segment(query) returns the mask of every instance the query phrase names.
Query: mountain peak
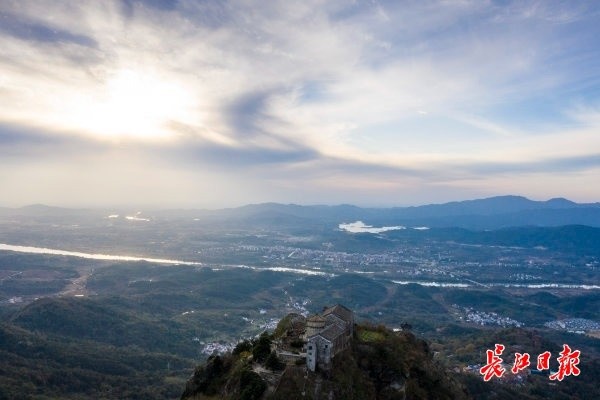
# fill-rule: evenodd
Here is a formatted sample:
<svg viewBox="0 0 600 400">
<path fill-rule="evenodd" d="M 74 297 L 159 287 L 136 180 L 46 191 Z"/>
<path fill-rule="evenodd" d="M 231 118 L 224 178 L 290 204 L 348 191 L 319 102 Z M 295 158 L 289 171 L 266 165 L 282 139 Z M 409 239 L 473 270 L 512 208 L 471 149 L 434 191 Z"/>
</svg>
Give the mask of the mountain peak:
<svg viewBox="0 0 600 400">
<path fill-rule="evenodd" d="M 451 373 L 433 361 L 433 356 L 426 342 L 407 331 L 394 332 L 386 327 L 358 324 L 348 346 L 339 352 L 332 360 L 331 366 L 325 370 L 313 372 L 308 370 L 300 355 L 289 351 L 281 354 L 287 358 L 282 362 L 275 351 L 269 353 L 271 339 L 277 339 L 275 335 L 262 334 L 257 340 L 240 342 L 233 352 L 220 356 L 212 356 L 205 365 L 198 367 L 186 386 L 182 399 L 188 400 L 210 396 L 226 399 L 248 398 L 259 399 L 267 392 L 267 399 L 301 400 L 309 392 L 311 398 L 357 399 L 404 398 L 469 399 Z M 298 314 L 290 314 L 280 322 L 276 331 L 281 337 L 288 338 L 289 334 L 298 331 Z"/>
<path fill-rule="evenodd" d="M 572 207 L 577 205 L 578 204 L 565 198 L 560 197 L 558 198 L 553 198 L 547 201 L 546 200 L 546 204 L 559 207 Z"/>
</svg>

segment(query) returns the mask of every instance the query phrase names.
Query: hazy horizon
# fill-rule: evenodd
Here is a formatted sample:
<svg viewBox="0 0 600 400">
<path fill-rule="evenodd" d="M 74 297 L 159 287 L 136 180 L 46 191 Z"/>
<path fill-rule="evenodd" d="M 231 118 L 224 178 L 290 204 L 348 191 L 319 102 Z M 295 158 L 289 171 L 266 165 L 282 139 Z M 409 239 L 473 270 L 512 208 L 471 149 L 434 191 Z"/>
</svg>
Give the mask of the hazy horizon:
<svg viewBox="0 0 600 400">
<path fill-rule="evenodd" d="M 36 202 L 32 203 L 12 206 L 0 203 L 0 208 L 10 208 L 14 209 L 39 206 L 55 208 L 80 209 L 100 210 L 123 209 L 145 209 L 146 211 L 175 209 L 186 210 L 199 210 L 214 211 L 223 209 L 270 204 L 292 205 L 305 206 L 353 206 L 361 208 L 372 208 L 415 207 L 430 205 L 437 205 L 458 202 L 482 200 L 499 197 L 522 197 L 532 201 L 544 202 L 552 200 L 563 199 L 579 204 L 595 204 L 600 203 L 598 200 L 588 201 L 576 201 L 570 198 L 564 196 L 549 198 L 531 198 L 526 196 L 510 194 L 479 198 L 471 198 L 452 200 L 441 202 L 427 202 L 415 204 L 367 204 L 343 203 L 328 203 L 322 202 L 318 203 L 282 202 L 269 201 L 253 203 L 241 203 L 228 206 L 218 207 L 205 207 L 197 206 L 186 207 L 150 206 L 141 204 L 103 205 L 88 206 L 86 205 L 72 205 L 50 204 Z"/>
<path fill-rule="evenodd" d="M 26 1 L 0 2 L 0 194 L 2 205 L 12 207 L 38 203 L 67 207 L 220 208 L 267 202 L 307 204 L 348 204 L 383 207 L 440 203 L 515 193 L 534 199 L 565 197 L 581 203 L 600 200 L 600 46 L 600 4 L 524 1 L 323 2 L 195 1 Z"/>
</svg>

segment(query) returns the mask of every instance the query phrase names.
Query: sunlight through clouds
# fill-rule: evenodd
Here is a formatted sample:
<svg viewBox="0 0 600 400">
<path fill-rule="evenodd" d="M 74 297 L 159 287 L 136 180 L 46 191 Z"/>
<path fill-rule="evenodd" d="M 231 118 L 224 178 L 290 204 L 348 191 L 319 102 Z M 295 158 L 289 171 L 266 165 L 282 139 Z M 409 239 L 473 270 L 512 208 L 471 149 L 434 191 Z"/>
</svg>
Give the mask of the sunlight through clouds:
<svg viewBox="0 0 600 400">
<path fill-rule="evenodd" d="M 67 104 L 63 109 L 66 115 L 59 117 L 67 123 L 71 122 L 74 128 L 93 133 L 102 136 L 129 136 L 147 139 L 163 138 L 171 134 L 168 127 L 168 122 L 173 120 L 194 122 L 192 95 L 181 86 L 156 77 L 151 75 L 130 70 L 121 70 L 114 74 L 99 91 L 99 96 L 84 96 L 72 99 L 72 104 Z"/>
<path fill-rule="evenodd" d="M 334 188 L 342 185 L 349 201 L 369 201 L 362 188 L 370 187 L 377 204 L 422 202 L 435 195 L 449 201 L 462 191 L 482 195 L 514 193 L 505 176 L 519 172 L 520 180 L 548 180 L 560 172 L 556 166 L 565 165 L 587 182 L 600 148 L 597 117 L 600 58 L 597 48 L 599 7 L 591 3 L 572 6 L 559 2 L 386 2 L 309 1 L 305 2 L 177 1 L 167 2 L 119 1 L 46 2 L 33 0 L 1 2 L 0 16 L 0 159 L 16 173 L 36 156 L 36 165 L 62 151 L 65 166 L 75 162 L 70 152 L 102 158 L 125 170 L 136 169 L 129 155 L 135 147 L 135 161 L 169 170 L 170 188 L 203 182 L 211 174 L 229 182 L 223 193 L 232 193 L 228 185 L 244 180 L 252 189 L 236 196 L 238 202 L 269 200 L 335 201 Z M 550 185 L 532 185 L 523 195 L 547 197 L 564 195 Z M 590 180 L 587 192 L 578 179 L 579 200 L 593 200 L 598 193 Z M 223 200 L 216 183 L 212 195 L 184 201 L 214 204 Z M 110 174 L 91 170 L 90 180 L 111 181 Z M 56 180 L 68 180 L 69 168 L 60 168 Z M 11 201 L 18 203 L 21 195 L 14 191 Z M 472 183 L 487 180 L 479 189 Z M 438 188 L 449 187 L 446 197 Z"/>
</svg>

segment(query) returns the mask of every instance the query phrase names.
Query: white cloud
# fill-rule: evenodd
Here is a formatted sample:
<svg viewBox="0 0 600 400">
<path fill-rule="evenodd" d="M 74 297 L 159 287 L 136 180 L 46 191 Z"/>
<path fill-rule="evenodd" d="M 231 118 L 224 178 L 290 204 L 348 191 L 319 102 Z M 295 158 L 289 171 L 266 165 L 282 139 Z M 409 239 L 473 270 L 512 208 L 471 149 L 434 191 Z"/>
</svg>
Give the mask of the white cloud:
<svg viewBox="0 0 600 400">
<path fill-rule="evenodd" d="M 407 3 L 320 1 L 294 2 L 178 2 L 174 10 L 162 10 L 135 2 L 58 1 L 10 1 L 0 4 L 0 13 L 17 21 L 0 33 L 0 123 L 33 127 L 51 135 L 81 135 L 115 144 L 165 140 L 169 149 L 220 146 L 242 154 L 246 148 L 255 164 L 210 159 L 200 151 L 197 163 L 222 171 L 228 164 L 250 166 L 271 192 L 289 192 L 279 175 L 323 191 L 322 185 L 358 191 L 367 186 L 388 196 L 393 189 L 443 184 L 460 186 L 465 174 L 473 174 L 481 163 L 542 163 L 553 157 L 576 157 L 600 152 L 596 131 L 599 124 L 594 112 L 574 112 L 587 124 L 585 129 L 573 124 L 570 100 L 556 101 L 556 113 L 528 127 L 505 121 L 496 110 L 514 103 L 534 103 L 573 84 L 586 89 L 598 75 L 590 66 L 578 78 L 565 59 L 587 56 L 589 49 L 568 47 L 597 29 L 588 25 L 595 16 L 585 9 L 544 2 L 517 2 L 501 7 L 489 2 L 452 1 Z M 362 179 L 340 166 L 350 163 L 367 168 Z M 387 173 L 368 170 L 374 166 L 403 175 L 390 180 Z M 279 161 L 279 172 L 260 164 L 268 159 Z M 573 96 L 583 98 L 583 110 L 589 110 L 588 93 L 583 91 Z M 325 176 L 310 182 L 297 171 L 315 177 L 323 167 Z M 546 129 L 555 122 L 561 129 Z M 131 160 L 120 160 L 120 164 L 131 165 Z"/>
</svg>

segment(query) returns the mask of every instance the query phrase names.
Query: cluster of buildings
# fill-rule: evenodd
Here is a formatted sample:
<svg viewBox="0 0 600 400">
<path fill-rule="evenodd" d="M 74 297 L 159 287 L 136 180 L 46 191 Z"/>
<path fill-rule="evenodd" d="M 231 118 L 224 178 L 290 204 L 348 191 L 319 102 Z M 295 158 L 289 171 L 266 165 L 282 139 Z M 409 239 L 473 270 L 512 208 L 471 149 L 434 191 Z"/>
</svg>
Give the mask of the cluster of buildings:
<svg viewBox="0 0 600 400">
<path fill-rule="evenodd" d="M 568 318 L 570 319 L 556 320 L 547 322 L 543 325 L 549 328 L 559 330 L 565 330 L 572 333 L 577 333 L 582 334 L 591 331 L 600 331 L 600 323 L 592 320 L 581 318 Z"/>
<path fill-rule="evenodd" d="M 508 317 L 504 317 L 494 312 L 484 312 L 475 310 L 469 307 L 464 308 L 465 316 L 465 320 L 468 322 L 475 323 L 482 326 L 489 325 L 495 325 L 505 327 L 513 326 L 518 327 L 523 327 L 525 324 L 516 320 L 512 319 Z M 458 308 L 457 304 L 452 307 Z"/>
<path fill-rule="evenodd" d="M 200 353 L 207 355 L 217 354 L 221 354 L 232 351 L 234 349 L 234 345 L 230 343 L 223 343 L 215 342 L 207 343 L 203 342 L 198 338 L 191 339 L 200 343 L 203 347 Z"/>
<path fill-rule="evenodd" d="M 354 316 L 353 311 L 342 305 L 338 304 L 331 307 L 325 307 L 322 312 L 311 316 L 307 318 L 300 314 L 293 313 L 288 316 L 289 322 L 286 328 L 286 332 L 282 338 L 278 340 L 276 347 L 278 357 L 287 362 L 298 362 L 305 360 L 307 369 L 314 372 L 318 370 L 327 371 L 331 369 L 332 361 L 337 354 L 350 347 L 351 342 L 354 332 Z"/>
<path fill-rule="evenodd" d="M 305 335 L 306 345 L 306 361 L 307 367 L 310 371 L 314 371 L 318 368 L 324 370 L 328 370 L 335 355 L 341 351 L 349 347 L 353 333 L 354 325 L 354 316 L 351 310 L 339 304 L 332 307 L 325 308 L 322 313 L 307 318 Z"/>
</svg>

